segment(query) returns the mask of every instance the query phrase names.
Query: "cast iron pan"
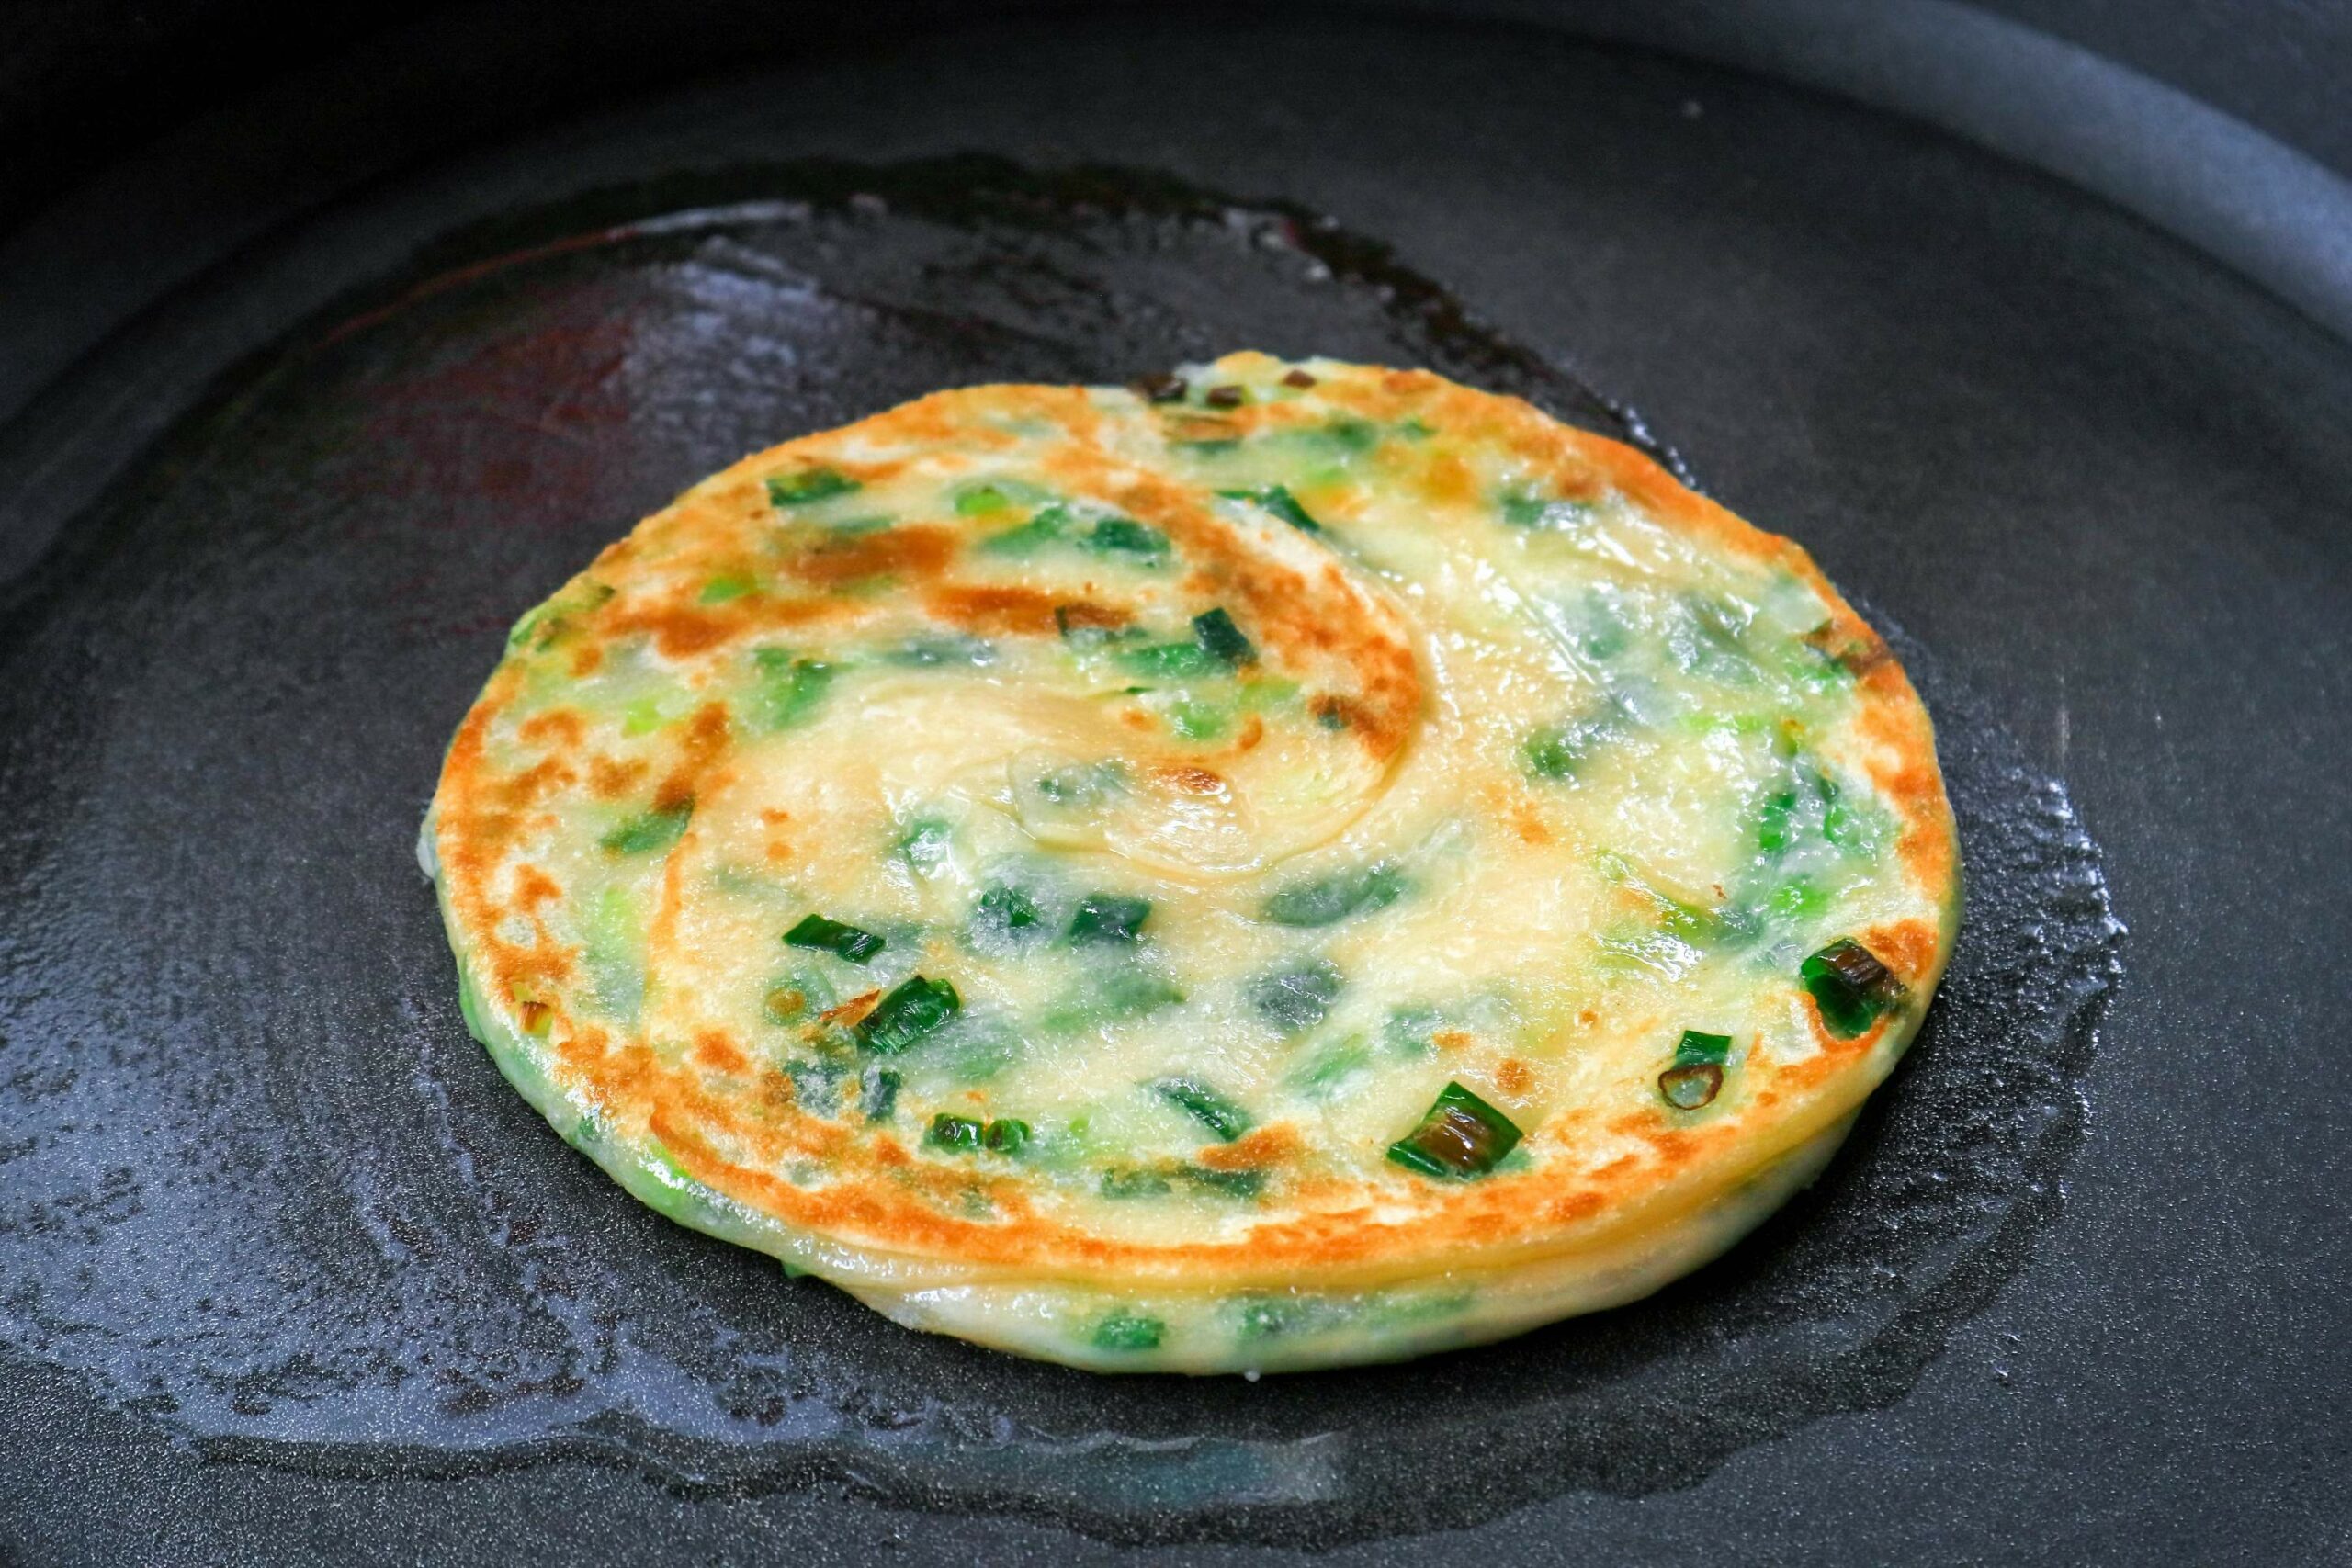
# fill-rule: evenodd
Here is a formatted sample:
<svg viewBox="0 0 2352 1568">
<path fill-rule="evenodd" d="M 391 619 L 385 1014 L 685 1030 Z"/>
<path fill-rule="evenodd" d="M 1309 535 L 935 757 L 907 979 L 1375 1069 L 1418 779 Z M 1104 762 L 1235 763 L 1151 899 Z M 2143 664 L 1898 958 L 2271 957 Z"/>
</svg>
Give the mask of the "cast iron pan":
<svg viewBox="0 0 2352 1568">
<path fill-rule="evenodd" d="M 118 329 L 0 433 L 0 486 L 25 567 L 0 592 L 0 1540 L 25 1562 L 1059 1560 L 1129 1546 L 1499 1561 L 2319 1561 L 2342 1551 L 2344 970 L 2352 353 L 2305 317 L 2086 195 L 1905 124 L 1755 79 L 1513 27 L 1356 18 L 1119 16 L 844 40 L 414 164 L 262 237 Z M 464 1034 L 435 908 L 409 850 L 446 739 L 514 617 L 642 513 L 741 452 L 945 385 L 991 379 L 1108 380 L 1242 345 L 1431 366 L 1649 447 L 1747 516 L 1796 536 L 1894 637 L 1938 719 L 1969 874 L 1969 923 L 1928 1028 L 1826 1179 L 1723 1261 L 1643 1304 L 1427 1363 L 1266 1381 L 1104 1380 L 903 1333 L 821 1285 L 658 1220 L 559 1143 Z"/>
</svg>

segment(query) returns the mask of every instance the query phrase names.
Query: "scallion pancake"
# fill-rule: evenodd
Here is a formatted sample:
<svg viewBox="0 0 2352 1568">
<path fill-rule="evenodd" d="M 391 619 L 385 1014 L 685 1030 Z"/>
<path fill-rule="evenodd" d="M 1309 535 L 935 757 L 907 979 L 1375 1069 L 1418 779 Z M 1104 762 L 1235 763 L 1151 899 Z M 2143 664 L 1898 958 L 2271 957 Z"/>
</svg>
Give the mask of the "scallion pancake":
<svg viewBox="0 0 2352 1568">
<path fill-rule="evenodd" d="M 1131 389 L 1001 385 L 949 391 L 751 457 L 685 492 L 525 617 L 451 748 L 425 833 L 472 1030 L 560 1133 L 662 1213 L 822 1277 L 906 1325 L 1096 1369 L 1227 1371 L 1378 1360 L 1491 1338 L 1640 1296 L 1715 1255 L 1814 1174 L 1914 1033 L 1951 946 L 1959 908 L 1955 840 L 1927 716 L 1901 669 L 1801 550 L 1690 492 L 1640 453 L 1430 374 L 1241 354 Z"/>
</svg>

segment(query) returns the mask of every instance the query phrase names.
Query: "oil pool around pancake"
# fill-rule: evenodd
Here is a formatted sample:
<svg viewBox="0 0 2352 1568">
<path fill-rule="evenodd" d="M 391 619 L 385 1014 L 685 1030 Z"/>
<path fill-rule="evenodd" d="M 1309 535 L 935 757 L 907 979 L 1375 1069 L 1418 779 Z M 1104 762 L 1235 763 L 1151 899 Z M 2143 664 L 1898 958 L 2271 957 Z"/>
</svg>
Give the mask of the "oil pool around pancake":
<svg viewBox="0 0 2352 1568">
<path fill-rule="evenodd" d="M 451 748 L 421 849 L 439 887 L 469 1027 L 557 1131 L 662 1213 L 824 1278 L 906 1325 L 1102 1370 L 1256 1371 L 1392 1359 L 1490 1338 L 1642 1295 L 1718 1253 L 1814 1174 L 1914 1032 L 1949 953 L 1959 911 L 1956 848 L 1927 717 L 1901 669 L 1800 550 L 1689 492 L 1639 453 L 1430 374 L 1240 354 L 1129 389 L 1001 385 L 950 391 L 750 457 L 685 492 L 525 617 Z"/>
</svg>

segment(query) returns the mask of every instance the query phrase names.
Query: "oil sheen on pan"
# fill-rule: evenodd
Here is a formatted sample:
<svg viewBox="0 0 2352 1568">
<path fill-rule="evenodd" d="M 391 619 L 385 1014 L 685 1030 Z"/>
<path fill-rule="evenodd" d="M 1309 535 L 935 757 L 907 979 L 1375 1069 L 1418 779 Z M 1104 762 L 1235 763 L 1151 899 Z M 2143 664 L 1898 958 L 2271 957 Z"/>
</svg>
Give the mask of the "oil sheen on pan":
<svg viewBox="0 0 2352 1568">
<path fill-rule="evenodd" d="M 1957 845 L 1927 715 L 1896 660 L 1795 546 L 1731 517 L 1633 449 L 1429 373 L 1241 353 L 1125 389 L 1007 384 L 948 391 L 752 456 L 685 492 L 526 616 L 451 748 L 420 851 L 438 884 L 469 1023 L 506 1076 L 564 1136 L 662 1213 L 826 1279 L 905 1325 L 1102 1371 L 1252 1371 L 1400 1359 L 1639 1298 L 1716 1255 L 1815 1176 L 1914 1034 L 1951 949 L 1960 908 Z"/>
</svg>

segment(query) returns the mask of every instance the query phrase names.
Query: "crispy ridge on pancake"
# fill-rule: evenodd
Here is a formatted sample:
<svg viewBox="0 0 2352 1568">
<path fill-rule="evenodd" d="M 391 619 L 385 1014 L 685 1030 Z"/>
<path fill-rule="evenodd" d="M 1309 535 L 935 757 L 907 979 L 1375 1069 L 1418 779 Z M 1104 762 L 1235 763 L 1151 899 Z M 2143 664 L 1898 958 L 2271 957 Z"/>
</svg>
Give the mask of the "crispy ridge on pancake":
<svg viewBox="0 0 2352 1568">
<path fill-rule="evenodd" d="M 1193 375 L 1183 400 L 1158 404 L 1124 390 L 1011 386 L 953 390 L 752 457 L 684 492 L 526 618 L 451 748 L 427 832 L 473 1028 L 556 1126 L 664 1212 L 819 1272 L 904 1321 L 1083 1365 L 1212 1371 L 1380 1359 L 1484 1338 L 1641 1293 L 1719 1250 L 1816 1168 L 1916 1029 L 1954 935 L 1959 865 L 1928 718 L 1899 666 L 1800 549 L 1688 491 L 1639 453 L 1430 374 L 1236 355 Z M 1388 1156 L 1453 1082 L 1524 1136 L 1463 1180 Z M 1890 1004 L 1849 1038 L 1799 983 L 1801 961 L 1838 938 L 1856 939 L 1891 971 Z M 1713 1099 L 1683 1109 L 1659 1087 L 1686 1028 L 1731 1041 Z"/>
</svg>

